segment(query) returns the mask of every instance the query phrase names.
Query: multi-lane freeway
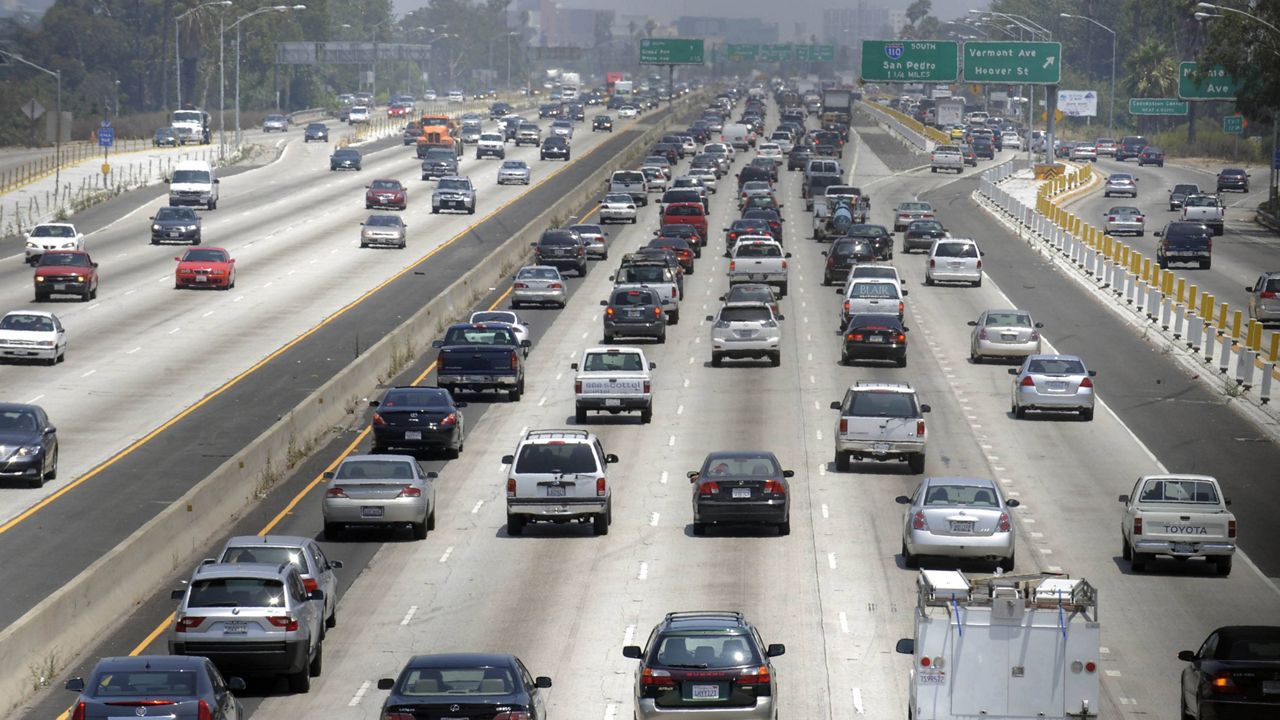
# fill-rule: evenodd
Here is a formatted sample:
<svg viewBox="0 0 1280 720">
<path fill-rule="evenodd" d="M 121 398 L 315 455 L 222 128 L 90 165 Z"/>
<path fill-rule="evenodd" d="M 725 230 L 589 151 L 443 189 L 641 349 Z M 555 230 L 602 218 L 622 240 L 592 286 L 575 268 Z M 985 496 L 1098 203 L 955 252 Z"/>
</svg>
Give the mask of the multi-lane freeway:
<svg viewBox="0 0 1280 720">
<path fill-rule="evenodd" d="M 621 656 L 622 645 L 642 642 L 663 612 L 688 609 L 738 609 L 788 652 L 774 661 L 781 681 L 780 718 L 902 717 L 906 703 L 906 659 L 893 653 L 894 641 L 909 634 L 915 577 L 899 555 L 902 515 L 894 500 L 919 482 L 900 464 L 855 463 L 851 473 L 834 469 L 832 402 L 855 380 L 907 381 L 930 405 L 928 474 L 992 477 L 1022 503 L 1015 514 L 1018 572 L 1063 571 L 1090 579 L 1102 591 L 1104 718 L 1171 718 L 1177 711 L 1178 650 L 1193 648 L 1217 625 L 1280 622 L 1278 503 L 1268 485 L 1280 454 L 1266 437 L 1048 265 L 973 202 L 974 175 L 937 176 L 898 143 L 864 125 L 843 155 L 851 177 L 875 198 L 871 221 L 887 225 L 897 201 L 928 199 L 954 235 L 976 238 L 986 249 L 982 287 L 924 286 L 922 257 L 898 253 L 893 260 L 907 283 L 908 367 L 839 366 L 838 297 L 821 283 L 824 247 L 810 239 L 796 172 L 780 176 L 792 289 L 782 301 L 782 363 L 710 365 L 708 316 L 726 287 L 721 229 L 737 217 L 728 175 L 711 201 L 711 247 L 685 282 L 684 320 L 645 352 L 656 362 L 653 421 L 594 415 L 587 425 L 621 461 L 614 467 L 614 524 L 608 536 L 593 537 L 585 526 L 536 526 L 517 539 L 505 531 L 503 455 L 511 453 L 524 429 L 574 426 L 571 363 L 581 348 L 600 342 L 601 308 L 615 260 L 595 264 L 585 278 L 572 278 L 565 310 L 523 310 L 534 330 L 524 398 L 514 403 L 470 396 L 466 450 L 457 461 L 425 463 L 440 472 L 438 526 L 424 542 L 399 534 L 355 534 L 324 549 L 344 562 L 339 625 L 327 634 L 324 671 L 306 695 L 287 695 L 283 683 L 253 683 L 243 699 L 254 717 L 375 718 L 384 694 L 374 688 L 415 653 L 470 650 L 517 653 L 535 674 L 553 677 L 548 710 L 556 718 L 624 717 L 631 714 L 634 662 Z M 493 164 L 468 160 L 463 167 L 482 181 L 482 212 L 511 202 L 496 218 L 427 218 L 414 161 L 398 146 L 374 151 L 360 177 L 326 175 L 323 150 L 290 146 L 284 162 L 227 180 L 220 209 L 206 217 L 206 243 L 231 246 L 243 273 L 233 293 L 178 293 L 171 288 L 171 251 L 146 246 L 143 209 L 93 233 L 90 248 L 103 261 L 104 291 L 99 302 L 69 307 L 67 323 L 75 332 L 67 364 L 54 368 L 5 366 L 0 379 L 19 401 L 40 395 L 66 435 L 66 479 L 77 475 L 240 373 L 251 373 L 62 498 L 21 517 L 36 493 L 18 490 L 7 514 L 22 521 L 0 534 L 8 620 L 213 466 L 433 293 L 574 179 L 574 165 L 531 192 L 487 187 Z M 1138 576 L 1120 558 L 1119 493 L 1159 468 L 1218 475 L 1235 502 L 1243 557 L 1228 578 L 1170 561 Z M 1088 358 L 1102 404 L 1093 422 L 1056 418 L 1012 419 L 1006 367 L 968 362 L 968 322 L 986 308 L 1025 308 L 1043 323 L 1048 346 Z M 693 536 L 687 473 L 718 449 L 768 449 L 794 471 L 790 536 L 734 528 Z M 321 525 L 316 477 L 346 453 L 368 449 L 366 433 L 349 430 L 325 445 L 227 533 L 275 532 L 319 537 Z M 411 183 L 410 251 L 360 251 L 355 246 L 362 180 L 387 174 Z M 99 655 L 163 652 L 178 574 L 156 580 L 157 592 L 58 677 L 85 673 Z M 645 244 L 658 223 L 652 203 L 636 225 L 611 227 L 611 259 Z M 627 133 L 611 138 L 577 135 L 576 162 L 602 161 Z M 21 711 L 21 717 L 58 717 L 73 696 L 51 689 Z M 432 383 L 433 355 L 427 352 L 398 381 Z M 26 271 L 12 268 L 5 303 L 22 305 Z M 479 307 L 505 306 L 506 287 L 496 287 Z M 538 162 L 534 181 L 561 167 Z M 258 360 L 300 337 L 255 371 Z"/>
</svg>

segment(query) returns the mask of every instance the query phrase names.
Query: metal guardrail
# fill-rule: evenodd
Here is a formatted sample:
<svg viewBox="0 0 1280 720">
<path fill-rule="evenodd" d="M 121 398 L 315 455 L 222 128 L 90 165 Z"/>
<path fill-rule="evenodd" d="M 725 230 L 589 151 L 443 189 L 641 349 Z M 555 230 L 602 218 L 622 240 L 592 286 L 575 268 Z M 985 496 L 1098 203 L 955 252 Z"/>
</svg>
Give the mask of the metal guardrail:
<svg viewBox="0 0 1280 720">
<path fill-rule="evenodd" d="M 1012 160 L 984 172 L 978 192 L 1029 235 L 1064 258 L 1101 289 L 1106 290 L 1171 341 L 1182 345 L 1204 364 L 1215 364 L 1224 378 L 1234 366 L 1234 378 L 1239 394 L 1247 395 L 1257 387 L 1257 401 L 1265 406 L 1270 400 L 1272 384 L 1280 357 L 1280 332 L 1272 334 L 1264 350 L 1262 324 L 1252 318 L 1246 322 L 1240 309 L 1235 309 L 1170 270 L 1162 268 L 1138 250 L 1062 207 L 1063 201 L 1093 186 L 1096 177 L 1091 165 L 1070 166 L 1064 175 L 1041 182 L 1032 208 L 999 186 L 1014 174 Z"/>
</svg>

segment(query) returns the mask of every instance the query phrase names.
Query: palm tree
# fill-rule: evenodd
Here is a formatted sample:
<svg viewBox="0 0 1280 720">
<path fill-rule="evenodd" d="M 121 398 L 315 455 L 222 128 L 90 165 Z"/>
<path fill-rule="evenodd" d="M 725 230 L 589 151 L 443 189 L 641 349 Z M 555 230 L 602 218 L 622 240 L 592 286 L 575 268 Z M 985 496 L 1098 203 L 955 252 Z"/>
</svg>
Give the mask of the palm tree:
<svg viewBox="0 0 1280 720">
<path fill-rule="evenodd" d="M 1129 72 L 1125 80 L 1125 85 L 1131 97 L 1152 98 L 1173 97 L 1178 87 L 1178 70 L 1177 65 L 1162 42 L 1153 38 L 1147 40 L 1130 55 L 1127 61 Z M 1149 126 L 1151 119 L 1142 115 L 1139 119 L 1139 124 L 1144 130 Z"/>
<path fill-rule="evenodd" d="M 914 0 L 908 7 L 906 11 L 906 16 L 911 25 L 915 26 L 919 21 L 930 13 L 932 8 L 932 4 L 931 0 Z"/>
</svg>

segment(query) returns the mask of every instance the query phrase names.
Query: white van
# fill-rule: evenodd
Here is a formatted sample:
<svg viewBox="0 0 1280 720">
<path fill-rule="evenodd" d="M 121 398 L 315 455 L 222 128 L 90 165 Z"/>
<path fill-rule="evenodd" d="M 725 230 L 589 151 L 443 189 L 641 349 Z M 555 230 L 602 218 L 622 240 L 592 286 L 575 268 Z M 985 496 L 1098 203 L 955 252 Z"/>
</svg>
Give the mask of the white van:
<svg viewBox="0 0 1280 720">
<path fill-rule="evenodd" d="M 721 134 L 721 142 L 731 145 L 736 149 L 745 150 L 750 147 L 752 132 L 751 128 L 744 124 L 735 123 L 723 125 Z"/>
<path fill-rule="evenodd" d="M 219 193 L 219 182 L 214 169 L 209 162 L 200 160 L 181 161 L 176 165 L 169 180 L 169 204 L 173 206 L 194 205 L 203 205 L 209 210 L 216 210 Z"/>
</svg>

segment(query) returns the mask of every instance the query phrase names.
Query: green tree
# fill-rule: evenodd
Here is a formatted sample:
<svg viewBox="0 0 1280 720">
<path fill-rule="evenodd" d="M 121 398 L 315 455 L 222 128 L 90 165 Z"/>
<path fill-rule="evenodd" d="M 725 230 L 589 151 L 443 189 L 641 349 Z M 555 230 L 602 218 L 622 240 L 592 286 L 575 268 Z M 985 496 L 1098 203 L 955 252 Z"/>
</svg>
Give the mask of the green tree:
<svg viewBox="0 0 1280 720">
<path fill-rule="evenodd" d="M 932 8 L 932 4 L 931 0 L 913 0 L 906 10 L 906 16 L 910 24 L 914 27 L 922 19 L 930 14 Z"/>
<path fill-rule="evenodd" d="M 1207 63 L 1221 63 L 1230 75 L 1240 83 L 1240 90 L 1237 95 L 1236 108 L 1250 120 L 1273 119 L 1280 113 L 1280 3 L 1264 2 L 1252 6 L 1248 11 L 1254 18 L 1245 17 L 1231 12 L 1221 12 L 1222 17 L 1207 20 L 1208 30 L 1208 42 L 1200 58 Z"/>
</svg>

